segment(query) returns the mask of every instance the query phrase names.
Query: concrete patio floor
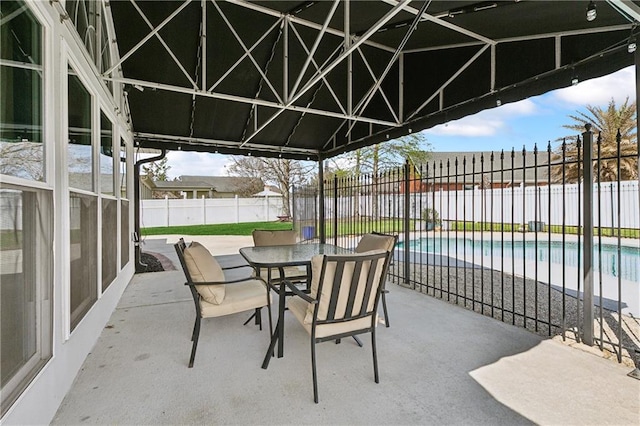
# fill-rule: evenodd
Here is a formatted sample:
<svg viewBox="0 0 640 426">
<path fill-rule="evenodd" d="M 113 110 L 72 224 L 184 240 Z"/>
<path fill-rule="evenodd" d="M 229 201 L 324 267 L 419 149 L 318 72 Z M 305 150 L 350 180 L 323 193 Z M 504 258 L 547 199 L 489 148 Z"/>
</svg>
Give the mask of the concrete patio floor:
<svg viewBox="0 0 640 426">
<path fill-rule="evenodd" d="M 292 315 L 286 315 L 284 359 L 273 358 L 267 371 L 259 368 L 269 342 L 268 325 L 260 332 L 253 323 L 243 326 L 247 313 L 203 321 L 194 368 L 187 368 L 194 315 L 193 303 L 174 253 L 171 240 L 150 240 L 144 250 L 159 253 L 174 261 L 179 270 L 135 275 L 56 415 L 52 424 L 513 424 L 597 424 L 636 425 L 640 423 L 640 381 L 627 376 L 628 367 L 552 340 L 392 284 L 388 298 L 391 328 L 379 327 L 377 332 L 380 384 L 374 383 L 370 339 L 363 335 L 364 347 L 360 348 L 349 338 L 339 345 L 329 342 L 317 345 L 320 404 L 313 403 L 309 337 Z M 218 241 L 223 249 L 213 250 L 215 239 L 207 243 L 215 254 L 231 254 L 252 241 L 239 237 Z M 222 256 L 223 262 L 238 262 L 238 256 Z"/>
</svg>

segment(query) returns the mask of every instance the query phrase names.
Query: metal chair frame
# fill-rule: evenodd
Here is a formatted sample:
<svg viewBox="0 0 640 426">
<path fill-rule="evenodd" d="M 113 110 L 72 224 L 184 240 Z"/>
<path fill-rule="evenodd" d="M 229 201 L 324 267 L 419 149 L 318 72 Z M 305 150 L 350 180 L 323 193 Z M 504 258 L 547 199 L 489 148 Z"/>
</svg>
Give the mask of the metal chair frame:
<svg viewBox="0 0 640 426">
<path fill-rule="evenodd" d="M 316 298 L 302 291 L 292 283 L 286 283 L 292 293 L 315 306 L 311 328 L 311 349 L 314 402 L 318 404 L 318 392 L 315 344 L 326 341 L 338 340 L 342 338 L 371 332 L 375 384 L 379 382 L 379 377 L 376 346 L 376 314 L 390 259 L 390 252 L 371 254 L 361 254 L 345 256 L 324 256 L 321 270 Z M 316 337 L 316 327 L 320 325 L 353 321 L 362 318 L 370 318 L 371 322 L 368 327 L 347 332 L 323 337 Z M 336 266 L 336 270 L 333 280 L 332 292 L 329 297 L 327 319 L 318 319 L 318 308 L 321 302 L 322 292 L 327 266 L 333 262 Z M 354 263 L 354 271 L 348 284 L 349 288 L 346 312 L 343 317 L 338 317 L 336 311 L 339 296 L 343 278 L 343 274 L 346 263 Z M 363 269 L 363 265 L 367 262 L 370 263 L 369 271 L 366 282 L 365 292 L 361 302 L 357 306 L 355 298 Z M 378 266 L 378 262 L 384 262 L 383 269 L 378 282 L 374 282 L 375 271 Z M 373 306 L 370 310 L 367 305 L 372 291 L 376 292 Z M 352 314 L 354 307 L 357 314 Z"/>
<path fill-rule="evenodd" d="M 385 325 L 387 328 L 390 327 L 389 318 L 386 300 L 386 294 L 390 292 L 386 288 L 386 279 L 382 285 L 382 304 L 385 321 Z M 394 241 L 393 246 L 390 251 L 390 259 L 389 266 L 393 265 L 394 254 L 395 250 L 398 240 L 398 235 L 392 234 L 387 234 L 379 232 L 371 232 L 373 235 L 389 237 L 393 237 Z"/>
<path fill-rule="evenodd" d="M 187 267 L 184 257 L 184 252 L 186 245 L 183 238 L 181 238 L 174 246 L 187 281 L 185 284 L 189 287 L 195 304 L 196 316 L 191 338 L 192 344 L 192 348 L 188 367 L 192 368 L 193 366 L 199 337 L 202 315 L 200 304 L 201 297 L 195 286 L 206 285 L 220 285 L 238 283 L 253 280 L 253 277 L 225 281 L 195 282 L 193 281 Z M 243 325 L 248 324 L 251 320 L 255 318 L 255 324 L 262 330 L 261 308 L 255 308 L 254 313 L 245 321 Z M 235 266 L 221 268 L 224 270 L 236 269 L 250 266 L 247 265 L 239 265 Z"/>
</svg>

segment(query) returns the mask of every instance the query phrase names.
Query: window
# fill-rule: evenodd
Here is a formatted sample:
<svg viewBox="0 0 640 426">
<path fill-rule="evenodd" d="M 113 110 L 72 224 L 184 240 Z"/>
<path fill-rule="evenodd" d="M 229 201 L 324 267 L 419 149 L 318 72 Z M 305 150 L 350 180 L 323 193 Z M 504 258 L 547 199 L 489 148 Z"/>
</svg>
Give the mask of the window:
<svg viewBox="0 0 640 426">
<path fill-rule="evenodd" d="M 71 67 L 69 67 L 68 84 L 68 105 L 69 113 L 68 122 L 69 126 L 68 161 L 69 187 L 90 191 L 94 191 L 93 177 L 92 135 L 91 114 L 92 116 L 91 96 L 75 73 Z"/>
<path fill-rule="evenodd" d="M 119 174 L 120 180 L 119 184 L 121 197 L 120 205 L 121 223 L 120 235 L 121 249 L 121 268 L 123 268 L 129 263 L 130 235 L 129 206 L 127 180 L 127 145 L 124 139 L 120 139 L 120 172 Z"/>
<path fill-rule="evenodd" d="M 65 7 L 87 51 L 100 72 L 104 74 L 111 66 L 111 54 L 109 46 L 109 39 L 106 21 L 106 16 L 103 10 L 101 1 L 91 0 L 66 0 Z M 111 82 L 107 83 L 109 90 L 113 91 L 113 86 Z"/>
<path fill-rule="evenodd" d="M 115 195 L 114 187 L 115 183 L 114 178 L 114 160 L 113 137 L 113 126 L 111 122 L 101 110 L 100 117 L 100 187 L 102 194 L 111 195 Z"/>
<path fill-rule="evenodd" d="M 118 263 L 117 254 L 117 199 L 102 198 L 102 290 L 105 290 L 117 276 L 117 267 Z"/>
<path fill-rule="evenodd" d="M 123 268 L 128 264 L 130 255 L 129 250 L 130 241 L 129 237 L 130 235 L 129 231 L 130 227 L 129 223 L 129 201 L 125 200 L 121 200 L 121 268 Z"/>
<path fill-rule="evenodd" d="M 50 358 L 52 351 L 52 319 L 53 205 L 51 192 L 5 185 L 0 188 L 0 256 L 2 263 L 0 270 L 0 373 L 1 416 L 5 412 Z"/>
<path fill-rule="evenodd" d="M 127 179 L 127 147 L 125 141 L 121 138 L 120 145 L 120 192 L 122 198 L 129 198 L 128 194 Z"/>
<path fill-rule="evenodd" d="M 0 174 L 8 175 L 38 181 L 44 181 L 43 112 L 42 27 L 22 1 L 2 0 L 0 6 Z"/>
<path fill-rule="evenodd" d="M 70 306 L 71 328 L 72 331 L 97 300 L 97 241 L 96 237 L 98 233 L 97 224 L 97 197 L 89 195 L 70 193 Z"/>
</svg>

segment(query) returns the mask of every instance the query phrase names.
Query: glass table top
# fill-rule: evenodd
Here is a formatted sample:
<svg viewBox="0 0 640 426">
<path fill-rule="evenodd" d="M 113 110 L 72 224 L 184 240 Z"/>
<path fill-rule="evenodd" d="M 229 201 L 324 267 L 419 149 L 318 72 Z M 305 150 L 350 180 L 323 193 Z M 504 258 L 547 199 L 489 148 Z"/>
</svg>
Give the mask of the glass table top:
<svg viewBox="0 0 640 426">
<path fill-rule="evenodd" d="M 341 255 L 353 253 L 352 250 L 340 247 L 330 244 L 323 244 L 316 243 L 312 244 L 301 244 L 276 246 L 245 247 L 240 249 L 240 253 L 248 262 L 254 266 L 292 266 L 308 264 L 313 256 L 318 255 Z"/>
</svg>

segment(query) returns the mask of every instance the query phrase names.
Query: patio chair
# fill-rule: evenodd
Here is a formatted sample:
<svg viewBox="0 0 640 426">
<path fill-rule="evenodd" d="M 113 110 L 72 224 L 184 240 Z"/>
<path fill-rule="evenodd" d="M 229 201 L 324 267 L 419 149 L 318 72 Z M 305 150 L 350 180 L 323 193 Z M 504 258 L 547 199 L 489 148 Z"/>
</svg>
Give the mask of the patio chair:
<svg viewBox="0 0 640 426">
<path fill-rule="evenodd" d="M 269 280 L 269 271 L 266 269 L 257 269 L 256 274 L 267 284 L 267 293 L 271 289 L 279 295 L 279 285 L 284 277 L 291 282 L 298 284 L 305 283 L 308 291 L 310 283 L 309 277 L 311 272 L 303 267 L 291 266 L 282 268 L 272 268 L 270 272 L 271 276 Z M 292 245 L 297 244 L 297 233 L 293 230 L 264 230 L 256 229 L 252 231 L 252 235 L 255 247 Z M 268 305 L 270 331 L 273 327 L 273 321 L 271 317 L 271 304 Z M 286 292 L 285 295 L 290 296 L 292 292 Z"/>
<path fill-rule="evenodd" d="M 292 245 L 297 244 L 297 233 L 293 230 L 253 230 L 252 235 L 255 247 L 266 246 L 273 246 Z M 302 267 L 287 267 L 283 268 L 273 268 L 271 271 L 271 284 L 280 282 L 283 274 L 285 279 L 295 282 L 307 282 L 308 278 L 308 271 Z M 266 281 L 268 277 L 268 272 L 264 269 L 256 272 Z"/>
<path fill-rule="evenodd" d="M 265 294 L 265 287 L 262 281 L 253 277 L 231 280 L 225 280 L 223 269 L 233 269 L 247 266 L 244 265 L 222 268 L 216 260 L 206 248 L 197 242 L 192 242 L 188 248 L 182 237 L 174 246 L 187 281 L 185 285 L 189 286 L 194 301 L 196 312 L 196 316 L 191 340 L 193 341 L 189 364 L 189 369 L 193 367 L 200 332 L 201 318 L 218 317 L 253 310 L 255 311 L 244 324 L 255 318 L 255 323 L 262 331 L 261 308 L 269 304 L 270 300 L 269 294 Z"/>
<path fill-rule="evenodd" d="M 314 402 L 318 404 L 318 394 L 315 345 L 320 342 L 334 340 L 365 333 L 371 333 L 375 383 L 379 382 L 376 347 L 375 330 L 377 322 L 377 307 L 390 257 L 390 251 L 378 250 L 364 253 L 339 256 L 317 255 L 312 260 L 312 280 L 310 294 L 304 293 L 291 283 L 286 284 L 295 295 L 289 299 L 289 309 L 311 337 L 311 350 Z"/>
<path fill-rule="evenodd" d="M 363 235 L 355 249 L 356 253 L 361 253 L 373 250 L 377 250 L 381 249 L 389 252 L 392 260 L 395 247 L 398 238 L 397 235 L 386 234 L 375 232 Z M 382 304 L 386 328 L 390 326 L 385 294 L 389 292 L 386 288 L 385 282 L 383 280 L 382 289 Z"/>
</svg>

